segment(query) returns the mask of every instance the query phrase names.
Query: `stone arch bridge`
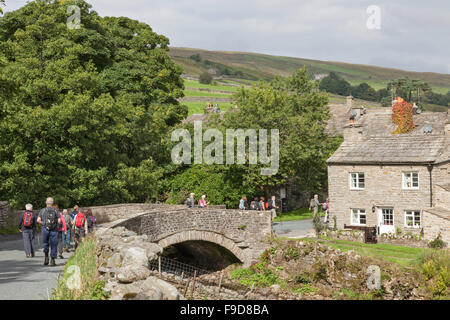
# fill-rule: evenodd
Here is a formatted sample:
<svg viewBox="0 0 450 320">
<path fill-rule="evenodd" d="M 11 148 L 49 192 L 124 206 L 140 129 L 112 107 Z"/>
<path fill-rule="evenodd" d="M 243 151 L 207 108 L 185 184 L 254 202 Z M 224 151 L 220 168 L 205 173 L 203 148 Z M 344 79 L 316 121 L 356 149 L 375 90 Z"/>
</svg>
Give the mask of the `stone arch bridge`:
<svg viewBox="0 0 450 320">
<path fill-rule="evenodd" d="M 133 214 L 123 215 L 107 225 L 112 228 L 122 226 L 139 234 L 148 236 L 148 240 L 158 244 L 163 248 L 187 242 L 198 241 L 212 243 L 228 250 L 246 266 L 257 260 L 263 251 L 269 247 L 267 240 L 273 235 L 271 216 L 271 211 L 247 211 L 218 208 L 188 208 L 181 206 L 161 205 L 144 212 Z"/>
</svg>

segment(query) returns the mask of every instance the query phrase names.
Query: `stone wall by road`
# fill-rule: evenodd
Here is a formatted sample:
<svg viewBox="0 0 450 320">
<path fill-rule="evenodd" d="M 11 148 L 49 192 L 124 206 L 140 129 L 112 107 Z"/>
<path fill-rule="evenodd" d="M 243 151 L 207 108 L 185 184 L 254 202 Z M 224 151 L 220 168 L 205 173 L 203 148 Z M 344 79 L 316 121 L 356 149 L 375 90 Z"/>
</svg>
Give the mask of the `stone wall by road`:
<svg viewBox="0 0 450 320">
<path fill-rule="evenodd" d="M 9 203 L 5 201 L 1 201 L 0 204 L 0 229 L 6 226 L 7 223 L 9 218 L 10 208 Z"/>
</svg>

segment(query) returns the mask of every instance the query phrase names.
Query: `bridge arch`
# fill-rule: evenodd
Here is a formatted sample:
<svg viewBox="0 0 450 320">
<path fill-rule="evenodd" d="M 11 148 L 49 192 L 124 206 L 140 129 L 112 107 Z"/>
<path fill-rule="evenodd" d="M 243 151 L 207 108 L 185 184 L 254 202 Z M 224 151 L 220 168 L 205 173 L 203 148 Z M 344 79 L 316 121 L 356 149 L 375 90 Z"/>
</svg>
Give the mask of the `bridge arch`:
<svg viewBox="0 0 450 320">
<path fill-rule="evenodd" d="M 234 241 L 218 233 L 209 231 L 191 230 L 181 231 L 158 240 L 155 242 L 163 248 L 166 248 L 173 245 L 179 244 L 190 241 L 201 241 L 210 242 L 218 245 L 226 249 L 236 256 L 245 265 L 249 263 L 248 259 L 243 250 L 236 245 Z"/>
</svg>

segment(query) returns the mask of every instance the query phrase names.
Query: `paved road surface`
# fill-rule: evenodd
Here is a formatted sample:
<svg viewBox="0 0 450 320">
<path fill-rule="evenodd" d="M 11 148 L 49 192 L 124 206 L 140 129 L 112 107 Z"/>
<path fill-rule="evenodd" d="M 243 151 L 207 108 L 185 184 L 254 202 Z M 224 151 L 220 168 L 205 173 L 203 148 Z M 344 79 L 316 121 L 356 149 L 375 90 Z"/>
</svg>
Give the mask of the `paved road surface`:
<svg viewBox="0 0 450 320">
<path fill-rule="evenodd" d="M 62 270 L 67 259 L 72 253 L 63 253 L 64 259 L 56 259 L 57 267 L 43 266 L 44 254 L 42 248 L 42 243 L 39 238 L 40 247 L 34 258 L 26 258 L 24 250 L 23 240 L 14 235 L 8 238 L 1 237 L 0 242 L 0 300 L 37 300 L 48 299 L 51 294 L 51 289 L 56 287 L 58 276 Z"/>
<path fill-rule="evenodd" d="M 308 219 L 304 220 L 289 221 L 275 222 L 273 228 L 276 236 L 294 238 L 310 237 L 314 237 L 315 235 L 312 222 L 312 219 Z"/>
</svg>

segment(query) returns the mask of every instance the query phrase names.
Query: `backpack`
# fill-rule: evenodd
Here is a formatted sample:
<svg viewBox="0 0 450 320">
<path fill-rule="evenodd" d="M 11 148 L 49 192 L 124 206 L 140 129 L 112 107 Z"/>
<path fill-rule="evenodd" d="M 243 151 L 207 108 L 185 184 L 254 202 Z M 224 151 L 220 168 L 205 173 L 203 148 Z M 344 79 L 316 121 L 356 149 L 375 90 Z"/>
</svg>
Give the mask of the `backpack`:
<svg viewBox="0 0 450 320">
<path fill-rule="evenodd" d="M 258 210 L 259 208 L 259 203 L 255 201 L 252 201 L 250 205 L 250 210 Z"/>
<path fill-rule="evenodd" d="M 59 214 L 56 209 L 52 208 L 46 208 L 45 214 L 46 213 L 47 213 L 45 222 L 44 223 L 45 228 L 48 230 L 52 230 L 58 227 L 58 216 Z"/>
<path fill-rule="evenodd" d="M 79 227 L 84 227 L 85 223 L 85 218 L 84 214 L 85 213 L 79 212 L 75 218 L 75 219 L 74 223 L 76 227 L 81 228 Z"/>
<path fill-rule="evenodd" d="M 89 229 L 93 228 L 94 222 L 94 218 L 93 216 L 89 216 L 88 219 L 88 227 Z"/>
<path fill-rule="evenodd" d="M 265 203 L 265 208 L 268 209 L 269 209 L 269 201 Z M 271 209 L 271 208 L 270 207 L 270 209 Z"/>
<path fill-rule="evenodd" d="M 326 211 L 327 209 L 327 203 L 323 203 L 322 208 L 323 211 Z"/>
<path fill-rule="evenodd" d="M 24 213 L 23 220 L 23 226 L 26 227 L 30 227 L 32 226 L 33 216 L 33 212 L 31 211 L 27 211 Z"/>
</svg>

